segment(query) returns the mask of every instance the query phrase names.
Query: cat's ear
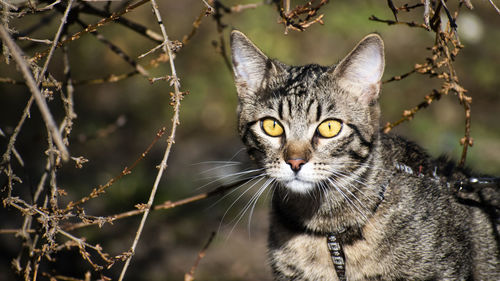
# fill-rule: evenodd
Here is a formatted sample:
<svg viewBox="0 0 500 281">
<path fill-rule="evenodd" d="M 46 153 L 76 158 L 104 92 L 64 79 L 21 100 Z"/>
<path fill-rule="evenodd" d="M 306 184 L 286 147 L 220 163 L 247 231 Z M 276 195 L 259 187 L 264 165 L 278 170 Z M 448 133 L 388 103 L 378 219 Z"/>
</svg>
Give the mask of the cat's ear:
<svg viewBox="0 0 500 281">
<path fill-rule="evenodd" d="M 358 99 L 366 104 L 370 104 L 377 100 L 380 91 L 381 79 L 384 69 L 385 62 L 384 55 L 384 45 L 380 36 L 376 34 L 370 34 L 363 38 L 357 45 L 336 67 L 333 71 L 333 73 L 340 86 L 358 97 Z"/>
<path fill-rule="evenodd" d="M 231 32 L 230 42 L 232 53 L 232 60 L 235 80 L 239 95 L 255 94 L 259 89 L 264 88 L 270 77 L 277 75 L 279 67 L 252 43 L 242 32 L 235 30 Z"/>
</svg>

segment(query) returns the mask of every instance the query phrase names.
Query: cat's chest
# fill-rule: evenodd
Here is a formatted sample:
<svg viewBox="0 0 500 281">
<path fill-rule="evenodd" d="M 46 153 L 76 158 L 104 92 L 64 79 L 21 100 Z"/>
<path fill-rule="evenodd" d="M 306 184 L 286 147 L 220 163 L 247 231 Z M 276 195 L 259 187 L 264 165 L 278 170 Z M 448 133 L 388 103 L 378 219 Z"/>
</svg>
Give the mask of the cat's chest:
<svg viewBox="0 0 500 281">
<path fill-rule="evenodd" d="M 287 237 L 287 240 L 276 241 L 282 245 L 275 244 L 270 251 L 271 259 L 276 268 L 281 274 L 283 278 L 278 280 L 338 280 L 330 252 L 327 245 L 327 237 L 316 236 L 307 234 L 294 234 Z M 367 239 L 360 240 L 355 242 L 351 245 L 347 245 L 343 247 L 346 260 L 345 265 L 347 280 L 353 281 L 360 280 L 365 280 L 369 276 L 375 277 L 384 275 L 388 270 L 387 266 L 380 259 L 380 250 L 378 244 L 379 240 L 375 232 L 371 234 L 367 233 L 368 235 Z"/>
</svg>

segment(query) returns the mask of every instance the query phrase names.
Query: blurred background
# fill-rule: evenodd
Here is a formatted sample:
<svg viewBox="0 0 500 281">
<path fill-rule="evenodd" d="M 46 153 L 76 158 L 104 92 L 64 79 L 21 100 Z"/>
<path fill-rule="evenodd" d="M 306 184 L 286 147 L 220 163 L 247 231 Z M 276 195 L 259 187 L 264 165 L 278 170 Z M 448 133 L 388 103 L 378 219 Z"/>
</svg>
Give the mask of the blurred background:
<svg viewBox="0 0 500 281">
<path fill-rule="evenodd" d="M 68 44 L 72 77 L 75 82 L 74 106 L 77 116 L 70 137 L 69 150 L 72 156 L 82 156 L 90 161 L 77 169 L 73 162 L 66 163 L 58 170 L 58 185 L 69 194 L 60 198 L 62 206 L 87 194 L 95 187 L 118 175 L 144 152 L 160 128 L 171 126 L 172 110 L 169 93 L 174 89 L 165 80 L 152 83 L 141 74 L 111 83 L 84 83 L 90 80 L 128 73 L 135 70 L 90 33 Z M 149 218 L 126 276 L 126 280 L 182 280 L 213 230 L 218 233 L 196 270 L 196 280 L 271 280 L 271 275 L 266 260 L 266 242 L 268 198 L 264 193 L 251 216 L 249 210 L 239 219 L 256 189 L 246 192 L 245 187 L 225 197 L 216 197 L 167 210 L 153 211 Z M 236 93 L 231 72 L 220 53 L 221 43 L 215 17 L 203 16 L 195 35 L 176 53 L 175 62 L 182 91 L 190 91 L 181 103 L 180 122 L 166 173 L 160 184 L 155 203 L 180 199 L 211 190 L 232 179 L 223 176 L 246 169 L 248 161 L 236 131 Z M 289 30 L 287 34 L 274 4 L 259 1 L 257 7 L 222 14 L 222 37 L 227 57 L 230 30 L 235 28 L 245 33 L 269 56 L 294 65 L 310 63 L 329 65 L 336 63 L 366 34 L 377 31 L 385 41 L 386 53 L 385 79 L 411 71 L 415 64 L 425 62 L 435 41 L 435 34 L 424 29 L 370 21 L 369 16 L 374 15 L 381 19 L 395 19 L 386 1 L 352 0 L 348 1 L 331 1 L 320 8 L 324 24 L 313 24 L 303 32 Z M 458 33 L 465 48 L 457 55 L 454 65 L 461 84 L 472 98 L 471 133 L 475 144 L 469 151 L 466 164 L 476 171 L 500 176 L 500 63 L 500 16 L 487 1 L 474 1 L 474 10 L 461 7 L 458 22 Z M 396 127 L 393 131 L 415 141 L 435 156 L 444 154 L 459 162 L 462 148 L 459 141 L 464 135 L 464 111 L 456 96 L 449 95 L 418 112 L 412 120 Z M 166 144 L 164 136 L 129 175 L 112 185 L 105 194 L 83 205 L 87 215 L 106 216 L 134 209 L 134 205 L 147 202 Z M 38 109 L 35 105 L 16 142 L 16 148 L 23 157 L 25 167 L 16 167 L 16 173 L 24 182 L 14 186 L 14 196 L 30 199 L 45 168 L 46 129 Z M 439 89 L 441 81 L 417 73 L 402 80 L 383 84 L 381 98 L 383 123 L 397 121 L 404 111 L 417 105 L 434 89 Z M 157 58 L 161 51 L 137 58 L 159 44 L 117 23 L 112 23 L 99 28 L 98 32 L 149 71 L 149 78 L 170 74 L 169 62 L 160 62 L 157 67 L 151 67 L 150 61 Z M 89 244 L 100 244 L 107 253 L 117 255 L 129 249 L 141 218 L 134 216 L 99 227 L 91 226 L 72 231 L 73 236 L 84 237 Z M 157 2 L 170 40 L 180 40 L 193 29 L 193 23 L 206 6 L 203 0 L 163 1 Z M 2 80 L 0 84 L 0 127 L 7 137 L 0 138 L 2 154 L 31 94 L 26 86 L 8 83 Z M 29 37 L 52 39 L 60 23 L 61 12 L 55 10 L 10 19 L 9 26 L 21 35 L 34 28 Z M 85 272 L 90 271 L 94 280 L 100 277 L 73 248 L 54 255 L 54 261 L 42 263 L 46 272 L 84 279 Z M 0 280 L 23 279 L 13 273 L 11 262 L 21 252 L 23 240 L 12 234 L 0 234 Z M 161 34 L 148 3 L 123 16 Z M 13 229 L 21 227 L 23 218 L 16 209 L 1 207 L 0 212 L 1 229 Z M 7 64 L 2 56 L 0 77 L 24 81 L 13 60 Z M 58 81 L 63 79 L 62 54 L 58 48 L 48 70 Z M 423 7 L 398 13 L 399 21 L 422 22 Z M 17 42 L 28 56 L 47 49 L 49 45 L 19 40 Z M 61 122 L 65 110 L 55 91 L 49 106 L 57 122 Z M 116 279 L 124 263 L 117 261 L 104 275 Z M 87 24 L 98 22 L 102 17 L 82 13 L 80 19 Z M 120 10 L 133 1 L 111 1 L 110 11 Z M 226 8 L 256 2 L 257 1 L 220 1 Z M 107 2 L 89 1 L 84 3 L 104 10 Z M 78 23 L 68 26 L 68 35 L 83 30 Z M 455 11 L 459 1 L 448 1 L 449 10 Z M 422 2 L 394 0 L 397 6 Z M 241 161 L 241 165 L 228 166 L 220 161 Z M 7 181 L 3 173 L 0 178 L 3 187 Z M 291 1 L 293 7 L 306 1 Z M 52 2 L 35 2 L 41 7 Z"/>
</svg>

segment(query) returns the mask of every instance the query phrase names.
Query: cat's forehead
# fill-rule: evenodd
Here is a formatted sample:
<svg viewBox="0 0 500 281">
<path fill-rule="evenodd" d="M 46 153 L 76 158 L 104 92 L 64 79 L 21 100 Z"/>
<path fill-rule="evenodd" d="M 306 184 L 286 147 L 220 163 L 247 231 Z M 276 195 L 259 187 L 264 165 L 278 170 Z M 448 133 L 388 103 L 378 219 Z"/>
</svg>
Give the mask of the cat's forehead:
<svg viewBox="0 0 500 281">
<path fill-rule="evenodd" d="M 296 102 L 308 100 L 311 98 L 321 98 L 329 80 L 327 72 L 330 67 L 326 67 L 314 64 L 299 66 L 288 66 L 277 75 L 271 78 L 268 82 L 267 86 L 259 96 L 261 101 L 273 103 L 277 100 L 284 99 L 291 99 Z"/>
<path fill-rule="evenodd" d="M 277 91 L 282 91 L 282 94 L 287 95 L 295 95 L 300 96 L 310 94 L 310 90 L 318 87 L 324 82 L 326 73 L 328 68 L 314 64 L 310 64 L 310 65 L 291 67 L 286 71 L 283 78 L 286 81 L 282 81 L 282 87 Z"/>
<path fill-rule="evenodd" d="M 311 109 L 312 106 L 317 106 L 321 105 L 326 108 L 335 108 L 337 92 L 336 88 L 333 84 L 331 74 L 329 74 L 333 67 L 327 67 L 314 64 L 309 65 L 289 67 L 268 84 L 268 86 L 264 93 L 260 95 L 262 102 L 275 108 L 282 107 L 284 102 L 288 107 L 302 111 Z"/>
</svg>

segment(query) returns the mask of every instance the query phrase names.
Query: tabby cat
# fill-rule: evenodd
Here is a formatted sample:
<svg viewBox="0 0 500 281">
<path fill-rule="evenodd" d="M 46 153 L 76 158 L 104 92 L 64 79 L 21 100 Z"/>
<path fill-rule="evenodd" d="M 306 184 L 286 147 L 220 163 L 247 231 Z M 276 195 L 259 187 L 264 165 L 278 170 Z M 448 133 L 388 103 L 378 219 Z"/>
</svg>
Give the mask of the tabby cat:
<svg viewBox="0 0 500 281">
<path fill-rule="evenodd" d="M 466 170 L 455 167 L 443 158 L 433 160 L 418 146 L 400 137 L 379 132 L 380 112 L 378 101 L 384 65 L 383 41 L 378 34 L 367 35 L 339 64 L 326 67 L 313 64 L 302 66 L 290 66 L 266 56 L 241 32 L 233 31 L 231 35 L 232 58 L 238 97 L 239 133 L 251 156 L 273 182 L 272 210 L 268 244 L 270 264 L 276 280 L 500 280 L 499 217 L 500 196 L 498 184 L 472 185 L 479 180 Z M 339 248 L 331 249 L 327 238 L 339 241 Z M 456 183 L 472 183 L 462 185 L 460 190 Z"/>
</svg>

